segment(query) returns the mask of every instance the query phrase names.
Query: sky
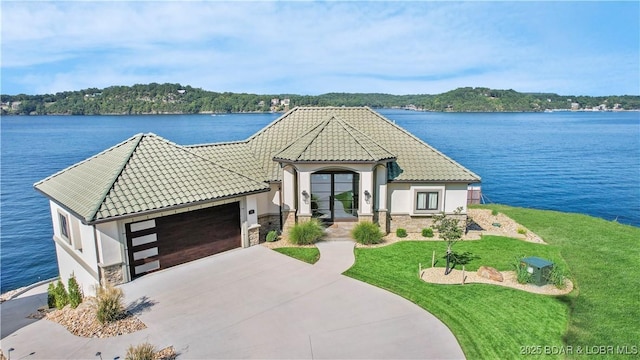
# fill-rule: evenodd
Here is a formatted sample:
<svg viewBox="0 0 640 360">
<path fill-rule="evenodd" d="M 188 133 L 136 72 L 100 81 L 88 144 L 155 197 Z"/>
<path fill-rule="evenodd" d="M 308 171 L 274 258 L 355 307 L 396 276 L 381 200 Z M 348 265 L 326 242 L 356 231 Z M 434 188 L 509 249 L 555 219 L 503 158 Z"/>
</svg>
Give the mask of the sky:
<svg viewBox="0 0 640 360">
<path fill-rule="evenodd" d="M 424 1 L 328 2 L 118 1 L 9 1 L 1 0 L 1 94 L 41 94 L 112 86 L 170 82 L 221 92 L 317 95 L 330 92 L 346 92 L 404 94 L 438 94 L 461 87 L 483 87 L 530 92 L 550 92 L 562 95 L 640 95 L 640 1 L 617 2 L 605 1 L 482 2 Z"/>
</svg>

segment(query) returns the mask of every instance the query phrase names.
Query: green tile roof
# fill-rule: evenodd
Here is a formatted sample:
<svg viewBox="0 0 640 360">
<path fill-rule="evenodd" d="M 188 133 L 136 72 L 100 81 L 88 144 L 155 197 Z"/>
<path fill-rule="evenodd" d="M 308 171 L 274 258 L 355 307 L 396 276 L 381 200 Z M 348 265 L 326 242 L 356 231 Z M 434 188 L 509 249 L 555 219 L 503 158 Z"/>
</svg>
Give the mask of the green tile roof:
<svg viewBox="0 0 640 360">
<path fill-rule="evenodd" d="M 386 152 L 395 156 L 396 160 L 390 163 L 390 181 L 457 182 L 480 182 L 480 177 L 392 122 L 367 107 L 299 107 L 291 110 L 251 137 L 246 142 L 252 154 L 264 172 L 264 179 L 268 181 L 282 180 L 278 162 L 272 160 L 279 156 L 286 157 L 290 160 L 301 154 L 307 158 L 319 157 L 314 153 L 301 151 L 302 145 L 313 137 L 314 129 L 321 129 L 328 119 L 340 119 L 331 125 L 337 127 L 345 125 L 359 135 L 351 136 L 344 134 L 335 136 L 343 139 L 351 137 L 350 146 L 356 145 L 355 137 L 369 139 Z M 310 142 L 318 153 L 323 153 L 337 157 L 341 160 L 353 156 L 352 152 L 363 151 L 356 146 L 343 155 L 337 153 L 347 149 L 347 145 L 330 140 L 328 135 L 326 142 Z M 337 147 L 333 149 L 322 150 L 320 144 Z"/>
<path fill-rule="evenodd" d="M 157 211 L 256 192 L 269 191 L 266 182 L 281 180 L 280 162 L 368 162 L 389 161 L 389 181 L 432 182 L 478 182 L 480 177 L 369 108 L 304 107 L 291 110 L 248 139 L 243 141 L 182 147 L 153 134 L 139 134 L 92 157 L 57 173 L 35 184 L 35 188 L 73 212 L 87 223 L 107 221 L 117 217 L 134 215 L 151 211 Z"/>
<path fill-rule="evenodd" d="M 97 155 L 51 176 L 35 184 L 35 188 L 66 207 L 88 223 L 124 216 L 194 204 L 253 192 L 268 191 L 269 187 L 266 183 L 255 180 L 229 168 L 217 164 L 197 154 L 189 149 L 170 142 L 154 134 L 139 134 Z"/>
<path fill-rule="evenodd" d="M 291 143 L 286 146 L 274 156 L 274 160 L 285 162 L 375 162 L 394 159 L 394 155 L 379 145 L 366 135 L 339 118 L 332 115 L 302 134 Z"/>
</svg>

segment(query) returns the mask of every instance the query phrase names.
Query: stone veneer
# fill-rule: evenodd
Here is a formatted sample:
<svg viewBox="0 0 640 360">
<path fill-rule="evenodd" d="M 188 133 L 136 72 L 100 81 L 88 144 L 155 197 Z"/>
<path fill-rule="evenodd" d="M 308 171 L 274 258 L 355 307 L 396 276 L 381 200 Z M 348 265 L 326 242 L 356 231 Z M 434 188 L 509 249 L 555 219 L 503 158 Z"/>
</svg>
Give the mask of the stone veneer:
<svg viewBox="0 0 640 360">
<path fill-rule="evenodd" d="M 421 233 L 422 229 L 430 227 L 433 223 L 433 216 L 413 216 L 406 214 L 394 214 L 390 216 L 390 232 L 395 232 L 399 228 L 403 228 L 409 233 Z M 458 218 L 460 226 L 464 226 L 467 218 L 467 214 L 463 214 L 459 215 L 447 215 L 448 218 Z"/>
<path fill-rule="evenodd" d="M 260 232 L 261 226 L 258 224 L 255 225 L 248 228 L 249 247 L 250 246 L 258 245 L 260 241 Z"/>
<path fill-rule="evenodd" d="M 123 265 L 121 262 L 117 264 L 109 265 L 105 265 L 99 264 L 99 277 L 101 280 L 102 285 L 106 285 L 107 283 L 111 285 L 118 285 L 124 283 Z"/>
<path fill-rule="evenodd" d="M 379 226 L 382 231 L 386 234 L 389 233 L 389 228 L 390 228 L 388 212 L 385 210 L 378 210 L 375 215 L 374 220 Z"/>
<path fill-rule="evenodd" d="M 270 231 L 274 230 L 279 232 L 281 228 L 280 221 L 280 214 L 266 214 L 258 216 L 258 222 L 261 226 L 260 231 L 260 242 L 266 241 L 266 236 Z"/>
<path fill-rule="evenodd" d="M 282 231 L 283 233 L 287 233 L 289 229 L 295 225 L 296 223 L 296 211 L 294 210 L 283 210 L 282 212 L 282 216 L 283 222 Z"/>
</svg>

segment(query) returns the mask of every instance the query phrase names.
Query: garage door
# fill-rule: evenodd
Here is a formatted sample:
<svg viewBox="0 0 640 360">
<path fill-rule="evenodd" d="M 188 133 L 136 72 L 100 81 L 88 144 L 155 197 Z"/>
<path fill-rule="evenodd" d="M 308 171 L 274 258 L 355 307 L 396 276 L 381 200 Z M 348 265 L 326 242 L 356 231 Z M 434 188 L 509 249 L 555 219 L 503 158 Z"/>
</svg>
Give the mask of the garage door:
<svg viewBox="0 0 640 360">
<path fill-rule="evenodd" d="M 236 248 L 241 247 L 240 213 L 239 202 L 227 204 L 168 216 L 140 222 L 126 224 L 126 231 L 129 253 L 129 261 L 132 278 L 157 270 L 166 268 Z"/>
</svg>

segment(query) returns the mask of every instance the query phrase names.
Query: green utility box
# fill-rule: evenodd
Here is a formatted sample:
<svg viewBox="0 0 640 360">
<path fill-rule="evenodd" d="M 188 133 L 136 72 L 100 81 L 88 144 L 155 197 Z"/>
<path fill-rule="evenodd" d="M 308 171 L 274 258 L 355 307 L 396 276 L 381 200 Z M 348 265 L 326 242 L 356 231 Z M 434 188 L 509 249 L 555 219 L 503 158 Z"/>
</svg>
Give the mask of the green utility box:
<svg viewBox="0 0 640 360">
<path fill-rule="evenodd" d="M 522 258 L 521 262 L 525 264 L 528 272 L 531 274 L 531 283 L 540 286 L 547 284 L 549 276 L 554 265 L 555 264 L 543 258 L 535 257 Z"/>
</svg>

